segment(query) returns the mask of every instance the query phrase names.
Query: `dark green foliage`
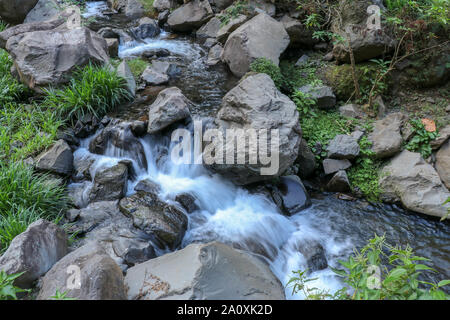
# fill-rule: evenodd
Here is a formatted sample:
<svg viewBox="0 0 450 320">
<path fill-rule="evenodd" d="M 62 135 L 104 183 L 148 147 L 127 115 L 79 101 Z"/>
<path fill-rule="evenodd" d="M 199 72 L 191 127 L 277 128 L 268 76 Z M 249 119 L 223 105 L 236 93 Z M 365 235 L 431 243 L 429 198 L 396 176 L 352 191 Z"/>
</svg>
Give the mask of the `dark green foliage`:
<svg viewBox="0 0 450 320">
<path fill-rule="evenodd" d="M 424 126 L 420 119 L 412 119 L 410 122 L 413 128 L 414 134 L 412 138 L 407 144 L 405 148 L 410 151 L 415 152 L 420 152 L 424 159 L 428 158 L 432 154 L 432 150 L 430 142 L 435 139 L 438 135 L 437 131 L 433 132 L 427 131 Z"/>
<path fill-rule="evenodd" d="M 10 70 L 13 64 L 11 59 L 6 51 L 0 48 L 0 106 L 7 103 L 17 101 L 22 99 L 27 91 L 26 87 L 13 78 L 11 74 L 10 75 Z"/>
<path fill-rule="evenodd" d="M 15 286 L 14 285 L 14 280 L 21 276 L 24 272 L 21 273 L 9 275 L 5 273 L 2 269 L 2 271 L 0 271 L 0 300 L 17 300 L 17 294 L 20 293 L 29 292 L 29 290 L 22 289 Z"/>
<path fill-rule="evenodd" d="M 367 245 L 359 251 L 357 249 L 347 260 L 339 261 L 342 269 L 332 269 L 342 280 L 346 286 L 333 294 L 316 288 L 308 287 L 307 283 L 316 280 L 306 278 L 306 271 L 296 271 L 288 283 L 293 289 L 293 293 L 302 292 L 306 299 L 320 300 L 325 299 L 348 300 L 448 300 L 449 296 L 440 289 L 449 284 L 450 280 L 443 280 L 436 284 L 418 280 L 419 276 L 425 272 L 434 272 L 436 271 L 421 262 L 431 260 L 414 255 L 413 250 L 408 246 L 404 248 L 392 246 L 386 243 L 385 238 L 375 235 L 374 239 L 370 239 Z"/>
<path fill-rule="evenodd" d="M 285 79 L 279 67 L 276 65 L 270 60 L 266 58 L 257 58 L 250 66 L 250 70 L 254 72 L 260 73 L 264 73 L 270 76 L 278 90 L 282 90 L 285 86 Z"/>
</svg>

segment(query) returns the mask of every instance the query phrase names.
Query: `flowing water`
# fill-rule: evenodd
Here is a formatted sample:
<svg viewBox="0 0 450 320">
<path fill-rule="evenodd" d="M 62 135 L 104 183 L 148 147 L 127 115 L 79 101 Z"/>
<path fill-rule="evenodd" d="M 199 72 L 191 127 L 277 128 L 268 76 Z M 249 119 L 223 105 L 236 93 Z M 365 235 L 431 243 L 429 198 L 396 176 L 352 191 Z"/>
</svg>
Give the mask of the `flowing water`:
<svg viewBox="0 0 450 320">
<path fill-rule="evenodd" d="M 147 169 L 133 161 L 137 177 L 129 183 L 128 193 L 132 194 L 137 181 L 148 178 L 161 185 L 161 197 L 169 201 L 182 192 L 188 192 L 196 197 L 200 209 L 190 214 L 188 228 L 181 247 L 197 241 L 204 242 L 217 240 L 264 256 L 276 276 L 285 285 L 294 270 L 307 269 L 306 259 L 299 249 L 312 243 L 319 243 L 324 249 L 328 264 L 335 267 L 338 260 L 348 257 L 354 247 L 360 248 L 375 234 L 385 234 L 389 243 L 405 245 L 409 244 L 418 254 L 433 259 L 432 265 L 439 273 L 429 278 L 435 281 L 450 277 L 450 225 L 421 215 L 405 211 L 395 206 L 380 205 L 374 206 L 362 201 L 349 202 L 337 199 L 331 194 L 315 195 L 311 207 L 290 217 L 282 216 L 273 202 L 261 194 L 254 194 L 208 171 L 202 165 L 175 165 L 168 157 L 161 161 L 157 161 L 162 150 L 171 151 L 170 138 L 157 135 L 147 135 L 139 140 L 146 151 Z M 197 106 L 193 113 L 195 117 L 211 116 L 217 110 L 221 98 L 235 81 L 223 68 L 208 68 L 205 64 L 207 50 L 187 37 L 172 38 L 164 31 L 158 38 L 120 45 L 120 58 L 135 56 L 148 49 L 166 48 L 172 53 L 170 61 L 179 64 L 181 71 L 179 77 L 170 84 L 177 85 Z M 129 159 L 130 155 L 113 147 L 109 148 L 104 155 L 90 155 L 87 148 L 91 137 L 82 142 L 74 156 L 76 162 L 87 155 L 96 157 L 96 161 L 91 168 L 91 176 L 95 176 L 95 171 L 102 167 L 115 165 L 120 159 Z M 342 286 L 331 270 L 327 268 L 310 274 L 319 279 L 312 283 L 317 287 L 334 291 Z M 303 298 L 299 295 L 292 297 L 290 289 L 286 289 L 287 298 Z"/>
</svg>

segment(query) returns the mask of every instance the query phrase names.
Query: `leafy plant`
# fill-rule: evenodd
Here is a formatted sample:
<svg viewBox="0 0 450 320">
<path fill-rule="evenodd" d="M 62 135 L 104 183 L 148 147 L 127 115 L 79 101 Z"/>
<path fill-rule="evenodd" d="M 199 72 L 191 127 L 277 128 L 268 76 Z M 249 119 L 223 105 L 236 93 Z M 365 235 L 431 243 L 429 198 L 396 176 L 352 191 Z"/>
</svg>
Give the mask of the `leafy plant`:
<svg viewBox="0 0 450 320">
<path fill-rule="evenodd" d="M 402 248 L 398 246 L 392 246 L 386 243 L 385 237 L 376 236 L 369 240 L 366 246 L 359 251 L 355 249 L 353 254 L 346 260 L 339 260 L 342 269 L 331 268 L 335 274 L 339 276 L 346 286 L 333 294 L 316 288 L 308 288 L 307 283 L 316 279 L 307 279 L 305 271 L 294 271 L 295 276 L 288 282 L 287 286 L 291 286 L 294 294 L 302 291 L 307 299 L 338 299 L 361 300 L 445 300 L 450 298 L 440 288 L 450 284 L 450 280 L 443 280 L 436 284 L 419 280 L 419 276 L 424 272 L 434 272 L 436 271 L 421 262 L 431 260 L 415 255 L 411 247 Z"/>
<path fill-rule="evenodd" d="M 29 290 L 19 288 L 19 287 L 14 286 L 14 280 L 21 276 L 24 272 L 10 275 L 6 274 L 7 273 L 2 270 L 0 270 L 0 300 L 17 300 L 17 295 L 18 293 L 29 292 Z"/>
<path fill-rule="evenodd" d="M 317 115 L 315 111 L 314 113 L 314 107 L 316 103 L 315 99 L 313 98 L 308 94 L 298 90 L 292 95 L 292 100 L 296 105 L 301 117 L 305 117 L 309 116 L 312 117 L 316 117 Z"/>
<path fill-rule="evenodd" d="M 72 120 L 80 118 L 86 114 L 91 114 L 99 118 L 103 116 L 107 112 L 115 108 L 121 103 L 131 99 L 131 94 L 125 89 L 126 80 L 118 76 L 116 71 L 106 66 L 95 66 L 90 64 L 82 69 L 75 71 L 69 85 L 61 89 L 45 89 L 47 95 L 44 104 L 49 107 L 58 111 L 62 118 L 67 118 Z"/>
<path fill-rule="evenodd" d="M 228 24 L 231 20 L 235 18 L 241 14 L 245 14 L 249 9 L 249 7 L 248 3 L 244 0 L 238 0 L 240 1 L 235 1 L 232 5 L 228 7 L 219 14 L 218 13 L 218 17 L 221 22 L 221 26 L 224 26 Z"/>
<path fill-rule="evenodd" d="M 430 143 L 432 140 L 436 139 L 438 135 L 438 131 L 431 132 L 427 131 L 424 126 L 420 119 L 412 119 L 410 122 L 414 131 L 414 135 L 412 139 L 406 144 L 406 149 L 413 152 L 420 152 L 424 159 L 428 158 L 432 154 L 432 149 Z"/>
<path fill-rule="evenodd" d="M 57 289 L 54 296 L 51 296 L 50 299 L 57 300 L 78 300 L 75 298 L 67 297 L 68 291 L 62 292 L 59 291 L 59 289 Z"/>
<path fill-rule="evenodd" d="M 259 58 L 252 62 L 250 66 L 250 70 L 254 72 L 263 73 L 269 75 L 274 82 L 276 87 L 280 90 L 284 87 L 285 83 L 285 80 L 283 75 L 280 70 L 281 69 L 270 60 L 266 58 Z"/>
</svg>

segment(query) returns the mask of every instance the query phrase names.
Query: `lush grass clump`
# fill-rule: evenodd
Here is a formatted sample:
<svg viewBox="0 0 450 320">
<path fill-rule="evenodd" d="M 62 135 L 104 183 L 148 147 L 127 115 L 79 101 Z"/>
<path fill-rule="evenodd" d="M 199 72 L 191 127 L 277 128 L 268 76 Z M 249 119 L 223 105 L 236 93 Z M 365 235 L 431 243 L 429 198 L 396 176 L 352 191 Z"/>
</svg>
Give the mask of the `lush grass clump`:
<svg viewBox="0 0 450 320">
<path fill-rule="evenodd" d="M 133 75 L 137 81 L 147 67 L 151 64 L 144 60 L 139 58 L 134 58 L 136 59 L 127 60 L 127 62 Z"/>
<path fill-rule="evenodd" d="M 0 32 L 4 31 L 8 26 L 8 24 L 1 20 L 0 21 Z"/>
<path fill-rule="evenodd" d="M 20 83 L 11 75 L 10 70 L 13 64 L 11 59 L 6 51 L 0 48 L 0 106 L 9 102 L 17 101 L 24 97 L 27 92 L 26 87 Z"/>
<path fill-rule="evenodd" d="M 116 71 L 104 66 L 95 66 L 91 64 L 74 72 L 73 77 L 68 85 L 61 89 L 54 89 L 46 90 L 47 97 L 44 102 L 46 106 L 57 111 L 64 120 L 66 118 L 72 120 L 83 117 L 86 114 L 91 114 L 97 117 L 101 117 L 124 101 L 131 99 L 131 95 L 125 88 L 125 80 L 117 75 Z"/>
<path fill-rule="evenodd" d="M 2 162 L 0 164 L 0 252 L 6 249 L 13 238 L 25 230 L 29 224 L 41 218 L 52 220 L 57 218 L 63 209 L 67 208 L 68 200 L 64 189 L 57 180 L 52 179 L 47 175 L 39 175 L 34 172 L 32 168 L 20 162 Z"/>
<path fill-rule="evenodd" d="M 56 113 L 37 104 L 29 105 L 8 103 L 4 105 L 0 112 L 0 160 L 17 161 L 28 157 L 37 155 L 38 153 L 52 145 L 55 139 L 58 129 L 61 125 L 62 121 L 58 119 Z"/>
</svg>

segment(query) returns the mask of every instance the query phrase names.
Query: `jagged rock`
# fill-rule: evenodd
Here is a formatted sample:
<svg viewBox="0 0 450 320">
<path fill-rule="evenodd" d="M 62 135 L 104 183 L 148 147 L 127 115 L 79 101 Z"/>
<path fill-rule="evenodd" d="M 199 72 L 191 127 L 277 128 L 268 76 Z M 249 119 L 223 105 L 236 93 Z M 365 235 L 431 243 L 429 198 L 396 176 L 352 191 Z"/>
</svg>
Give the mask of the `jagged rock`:
<svg viewBox="0 0 450 320">
<path fill-rule="evenodd" d="M 133 39 L 128 33 L 121 29 L 108 27 L 104 27 L 100 29 L 99 29 L 97 33 L 101 36 L 106 39 L 109 38 L 114 38 L 119 40 L 119 43 L 124 43 L 131 42 L 134 40 Z"/>
<path fill-rule="evenodd" d="M 270 17 L 274 17 L 276 12 L 276 8 L 272 1 L 260 0 L 249 0 L 248 3 L 248 8 L 250 12 L 250 14 L 255 15 L 261 13 L 263 13 L 269 15 Z"/>
<path fill-rule="evenodd" d="M 258 132 L 263 129 L 267 129 L 267 134 L 271 135 L 271 129 L 277 129 L 279 133 L 278 156 L 278 166 L 271 169 L 266 172 L 262 172 L 262 168 L 268 169 L 269 165 L 264 165 L 259 161 L 255 164 L 250 163 L 248 159 L 255 156 L 256 149 L 246 147 L 244 153 L 239 153 L 233 145 L 226 144 L 224 155 L 234 153 L 235 157 L 245 155 L 245 164 L 226 164 L 225 160 L 222 165 L 215 161 L 209 167 L 230 179 L 237 184 L 242 185 L 249 184 L 254 182 L 268 180 L 283 174 L 296 160 L 301 139 L 301 131 L 298 119 L 299 115 L 295 105 L 289 98 L 277 90 L 271 78 L 265 74 L 252 74 L 243 79 L 238 85 L 227 93 L 222 100 L 222 104 L 216 119 L 219 131 L 223 132 L 227 129 L 252 129 Z M 268 141 L 267 148 L 275 147 Z M 219 147 L 215 142 L 211 142 L 211 146 Z"/>
<path fill-rule="evenodd" d="M 147 122 L 139 120 L 138 120 L 131 122 L 131 130 L 134 136 L 139 137 L 144 136 L 147 132 Z"/>
<path fill-rule="evenodd" d="M 391 161 L 388 165 L 383 168 L 380 174 L 379 184 L 382 191 L 382 199 L 389 202 L 401 201 L 405 207 L 413 211 L 433 216 L 442 217 L 447 214 L 447 209 L 449 205 L 443 207 L 443 203 L 450 197 L 450 193 L 442 183 L 436 170 L 422 158 L 420 154 L 404 150 L 394 158 Z"/>
<path fill-rule="evenodd" d="M 328 182 L 326 187 L 328 191 L 335 192 L 347 192 L 351 190 L 349 181 L 346 173 L 345 170 L 340 170 L 331 178 L 332 179 Z"/>
<path fill-rule="evenodd" d="M 14 284 L 23 288 L 30 288 L 33 282 L 43 275 L 60 259 L 67 253 L 68 238 L 65 232 L 53 223 L 41 219 L 29 225 L 25 232 L 21 233 L 13 239 L 8 249 L 0 258 L 0 270 L 4 271 L 8 274 L 14 274 L 23 272 L 25 273 L 15 280 Z"/>
<path fill-rule="evenodd" d="M 96 137 L 92 139 L 89 145 L 89 151 L 95 154 L 104 155 L 110 145 L 118 150 L 115 150 L 117 156 L 126 156 L 126 157 L 134 160 L 139 167 L 147 168 L 147 161 L 144 148 L 139 140 L 132 132 L 131 127 L 131 123 L 127 122 L 115 123 L 117 122 L 111 122 L 108 126 L 101 131 Z"/>
<path fill-rule="evenodd" d="M 359 155 L 360 149 L 357 139 L 356 139 L 350 135 L 338 135 L 330 141 L 327 149 L 328 153 L 328 157 L 334 159 L 353 159 Z"/>
<path fill-rule="evenodd" d="M 136 82 L 132 72 L 131 71 L 127 62 L 126 61 L 122 61 L 117 68 L 117 74 L 122 77 L 126 80 L 126 88 L 129 93 L 134 97 L 136 92 Z"/>
<path fill-rule="evenodd" d="M 308 95 L 316 101 L 316 105 L 319 109 L 328 110 L 334 108 L 336 104 L 336 98 L 333 92 L 331 87 L 325 86 L 320 86 L 306 85 L 298 89 L 298 90 Z"/>
<path fill-rule="evenodd" d="M 369 139 L 372 143 L 372 151 L 374 151 L 377 158 L 385 158 L 393 156 L 401 150 L 402 136 L 400 131 L 405 117 L 402 113 L 393 113 L 380 120 L 375 122 L 373 131 L 369 135 Z"/>
<path fill-rule="evenodd" d="M 81 300 L 126 300 L 126 291 L 122 272 L 119 267 L 104 250 L 99 244 L 92 242 L 74 251 L 67 255 L 52 267 L 42 280 L 42 286 L 36 300 L 46 300 L 55 295 L 56 291 L 62 292 L 66 292 L 66 297 Z M 80 273 L 76 272 L 74 266 L 79 268 Z M 77 273 L 81 279 L 76 279 Z"/>
<path fill-rule="evenodd" d="M 441 179 L 448 189 L 450 189 L 450 140 L 446 140 L 448 141 L 443 145 L 441 147 L 437 153 L 436 154 L 436 169 Z"/>
<path fill-rule="evenodd" d="M 138 40 L 142 40 L 148 38 L 152 38 L 160 34 L 160 29 L 158 23 L 153 19 L 146 17 L 144 17 L 139 20 L 138 25 L 137 27 L 130 29 L 130 32 L 134 39 Z"/>
<path fill-rule="evenodd" d="M 286 49 L 289 44 L 289 37 L 282 24 L 264 13 L 260 13 L 242 25 L 230 34 L 225 44 L 222 58 L 228 65 L 232 73 L 237 77 L 241 77 L 248 71 L 252 62 L 258 58 L 266 58 L 278 65 L 280 54 Z"/>
<path fill-rule="evenodd" d="M 65 175 L 71 175 L 73 168 L 73 155 L 70 147 L 65 141 L 61 139 L 56 142 L 50 149 L 39 156 L 36 163 L 36 167 L 38 170 L 47 171 L 58 174 Z"/>
<path fill-rule="evenodd" d="M 119 45 L 119 40 L 115 38 L 105 38 L 105 40 L 107 44 L 108 55 L 112 58 L 114 58 L 118 57 Z"/>
<path fill-rule="evenodd" d="M 3 21 L 14 24 L 19 24 L 23 22 L 27 15 L 35 6 L 39 0 L 0 0 L 0 17 Z"/>
<path fill-rule="evenodd" d="M 119 163 L 113 166 L 102 170 L 98 170 L 95 175 L 94 179 L 94 183 L 90 193 L 90 198 L 91 202 L 120 199 L 126 195 L 127 188 L 128 174 L 128 168 L 124 163 Z"/>
<path fill-rule="evenodd" d="M 315 169 L 316 165 L 315 155 L 312 152 L 307 143 L 305 139 L 301 139 L 301 142 L 299 148 L 298 156 L 295 162 L 298 166 L 298 173 L 299 177 L 303 179 L 308 177 L 312 175 Z"/>
<path fill-rule="evenodd" d="M 223 51 L 223 49 L 221 45 L 219 44 L 217 44 L 211 48 L 208 54 L 208 56 L 206 64 L 211 66 L 214 65 L 218 64 L 221 60 L 221 55 Z"/>
<path fill-rule="evenodd" d="M 128 299 L 133 300 L 141 299 L 150 300 L 168 299 L 219 300 L 236 299 L 240 300 L 255 299 L 262 300 L 269 299 L 285 299 L 284 288 L 270 270 L 269 266 L 264 262 L 246 252 L 234 249 L 221 243 L 213 242 L 205 244 L 192 244 L 181 250 L 164 255 L 133 267 L 128 270 L 125 280 L 128 290 Z M 183 266 L 183 272 L 179 271 L 180 266 Z"/>
<path fill-rule="evenodd" d="M 217 33 L 221 27 L 221 21 L 218 17 L 213 17 L 205 24 L 199 29 L 198 29 L 196 33 L 196 37 L 200 39 L 212 38 L 216 38 L 217 37 Z"/>
<path fill-rule="evenodd" d="M 326 269 L 328 265 L 324 249 L 322 245 L 316 241 L 307 241 L 307 242 L 299 244 L 299 250 L 304 257 L 307 263 L 308 272 L 311 273 L 315 271 Z"/>
<path fill-rule="evenodd" d="M 209 2 L 211 5 L 214 11 L 215 12 L 219 12 L 224 9 L 225 9 L 231 5 L 232 5 L 234 1 L 232 0 L 209 0 Z"/>
<path fill-rule="evenodd" d="M 123 198 L 119 203 L 120 210 L 127 216 L 133 218 L 133 225 L 148 234 L 154 236 L 165 246 L 170 248 L 174 248 L 179 245 L 186 231 L 188 221 L 186 215 L 180 209 L 173 205 L 168 204 L 159 199 L 156 195 L 143 192 L 139 192 L 129 197 Z"/>
<path fill-rule="evenodd" d="M 353 104 L 349 104 L 339 107 L 339 112 L 342 116 L 346 117 L 357 118 L 362 118 L 364 115 L 359 105 Z"/>
<path fill-rule="evenodd" d="M 151 85 L 159 85 L 167 83 L 169 80 L 169 76 L 166 74 L 156 71 L 152 66 L 148 66 L 144 71 L 142 75 L 141 76 L 142 80 L 145 81 L 146 84 Z"/>
<path fill-rule="evenodd" d="M 430 144 L 433 150 L 439 149 L 450 137 L 450 125 L 446 125 L 446 126 L 438 131 L 439 135 L 438 137 L 430 142 Z"/>
<path fill-rule="evenodd" d="M 59 13 L 62 9 L 58 2 L 55 0 L 39 0 L 33 8 L 27 15 L 24 21 L 24 23 L 40 22 L 49 20 Z"/>
<path fill-rule="evenodd" d="M 297 47 L 311 47 L 319 41 L 313 38 L 313 31 L 309 29 L 303 24 L 298 20 L 293 18 L 286 14 L 281 18 L 280 22 L 282 22 L 290 38 L 290 46 Z"/>
<path fill-rule="evenodd" d="M 224 44 L 230 34 L 243 24 L 249 19 L 246 15 L 245 15 L 240 14 L 235 17 L 230 19 L 230 21 L 226 24 L 220 27 L 216 34 L 217 41 L 222 42 L 220 43 Z"/>
<path fill-rule="evenodd" d="M 211 6 L 207 0 L 194 0 L 181 6 L 172 12 L 169 16 L 167 22 L 170 28 L 175 31 L 184 32 L 189 32 L 201 26 L 206 22 L 213 16 L 213 12 Z"/>
<path fill-rule="evenodd" d="M 157 195 L 160 193 L 161 189 L 160 185 L 154 182 L 149 179 L 145 179 L 138 182 L 134 189 L 137 192 L 141 191 L 147 193 L 155 195 Z"/>
<path fill-rule="evenodd" d="M 110 8 L 117 11 L 118 12 L 123 14 L 130 19 L 138 19 L 144 16 L 145 14 L 145 10 L 140 0 L 107 0 L 107 2 Z"/>
<path fill-rule="evenodd" d="M 66 30 L 54 30 L 29 32 L 14 36 L 9 38 L 6 44 L 6 48 L 11 55 L 20 78 L 27 86 L 38 91 L 43 87 L 51 85 L 58 85 L 69 81 L 73 71 L 89 63 L 98 63 L 102 64 L 109 61 L 106 42 L 101 36 L 84 27 L 79 28 Z"/>
<path fill-rule="evenodd" d="M 168 10 L 164 10 L 158 14 L 158 25 L 162 27 L 166 23 L 168 18 L 170 14 L 170 11 Z"/>
<path fill-rule="evenodd" d="M 322 165 L 323 163 L 324 172 L 326 175 L 337 172 L 340 170 L 344 170 L 350 167 L 351 167 L 351 162 L 347 159 L 340 160 L 330 159 L 324 159 Z"/>
<path fill-rule="evenodd" d="M 293 215 L 310 206 L 311 202 L 310 198 L 300 178 L 297 176 L 291 175 L 293 176 L 285 176 L 281 177 L 279 183 L 275 185 L 272 191 L 272 196 L 277 204 L 284 213 L 289 216 Z"/>
<path fill-rule="evenodd" d="M 347 32 L 350 38 L 350 42 L 354 56 L 356 62 L 362 62 L 379 56 L 391 50 L 395 47 L 395 42 L 386 32 L 387 28 L 383 28 L 376 30 L 371 30 L 367 29 L 367 21 L 368 17 L 367 10 L 368 6 L 374 2 L 370 0 L 362 0 L 352 1 L 340 0 L 339 4 L 341 15 L 335 17 L 332 22 L 332 31 L 347 39 Z M 348 43 L 336 43 L 333 49 L 333 53 L 336 61 L 350 63 L 349 53 L 347 49 Z"/>
<path fill-rule="evenodd" d="M 207 38 L 203 44 L 205 47 L 210 49 L 211 48 L 215 45 L 217 44 L 217 39 L 215 38 Z"/>
<path fill-rule="evenodd" d="M 187 213 L 191 213 L 197 210 L 199 210 L 199 206 L 195 203 L 196 201 L 195 197 L 188 193 L 181 193 L 175 197 L 175 201 L 179 202 L 186 211 Z"/>
<path fill-rule="evenodd" d="M 175 87 L 171 87 L 164 90 L 159 93 L 154 103 L 149 108 L 149 116 L 148 133 L 155 133 L 176 122 L 190 117 L 190 106 L 192 106 L 192 102 L 187 99 L 182 93 L 181 90 Z"/>
</svg>

